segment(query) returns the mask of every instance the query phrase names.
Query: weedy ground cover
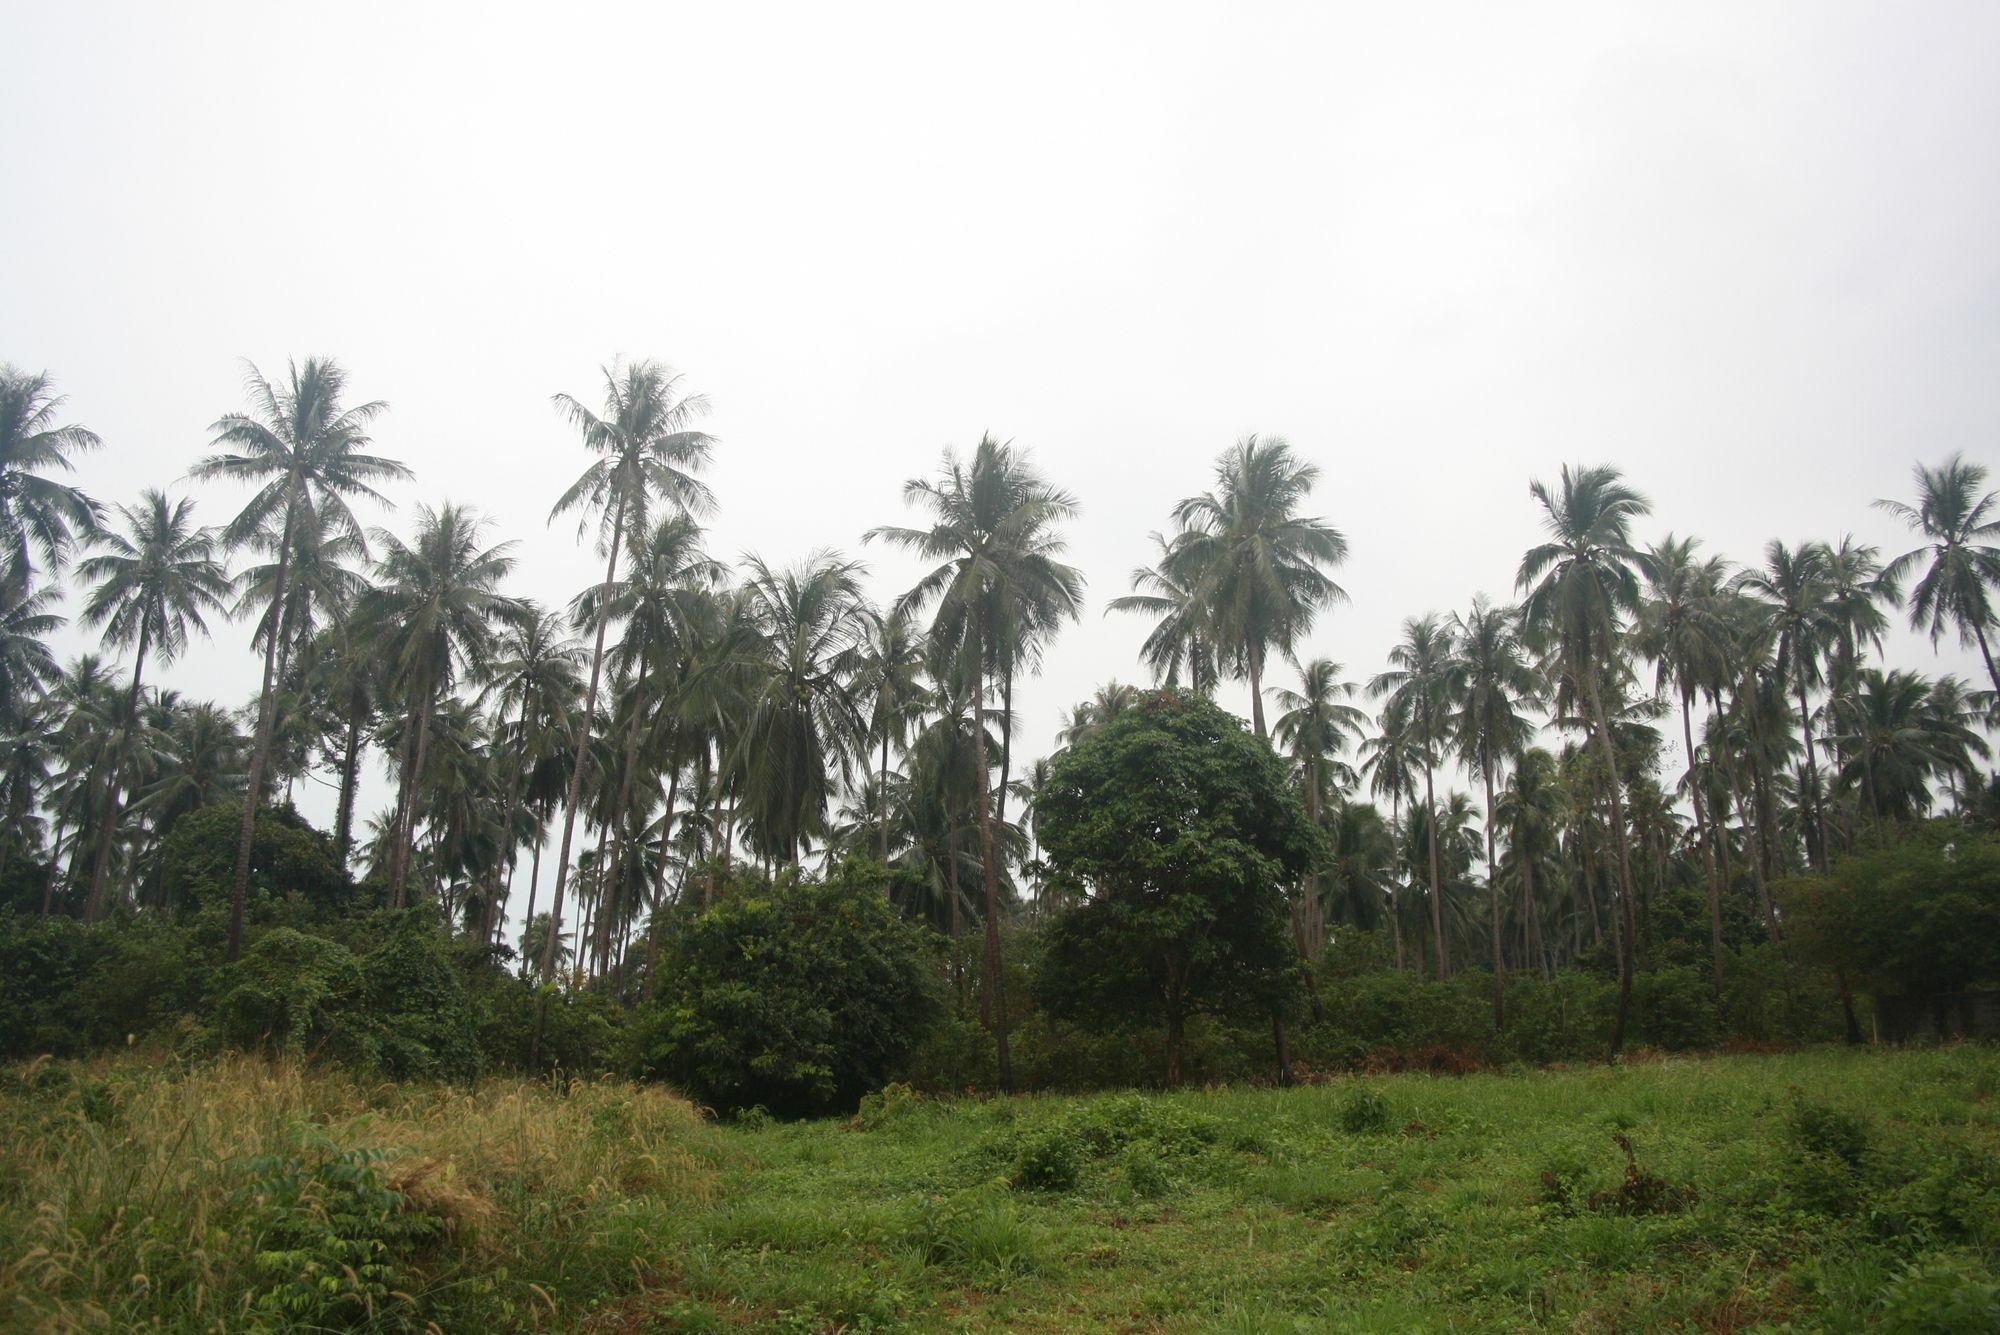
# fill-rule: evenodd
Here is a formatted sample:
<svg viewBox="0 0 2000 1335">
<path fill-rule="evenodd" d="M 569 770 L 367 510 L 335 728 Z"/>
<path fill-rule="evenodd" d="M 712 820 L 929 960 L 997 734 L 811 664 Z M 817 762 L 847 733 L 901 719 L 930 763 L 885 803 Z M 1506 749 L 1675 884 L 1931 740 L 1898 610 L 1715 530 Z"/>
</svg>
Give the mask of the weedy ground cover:
<svg viewBox="0 0 2000 1335">
<path fill-rule="evenodd" d="M 845 1121 L 713 1123 L 663 1091 L 611 1082 L 555 1086 L 495 1081 L 470 1090 L 376 1086 L 255 1062 L 16 1067 L 0 1078 L 0 1327 L 32 1329 L 441 1329 L 1276 1332 L 1453 1330 L 2000 1331 L 2000 1050 L 1965 1048 L 1902 1052 L 1824 1050 L 1457 1077 L 1358 1077 L 1307 1088 L 938 1101 L 893 1086 Z"/>
</svg>

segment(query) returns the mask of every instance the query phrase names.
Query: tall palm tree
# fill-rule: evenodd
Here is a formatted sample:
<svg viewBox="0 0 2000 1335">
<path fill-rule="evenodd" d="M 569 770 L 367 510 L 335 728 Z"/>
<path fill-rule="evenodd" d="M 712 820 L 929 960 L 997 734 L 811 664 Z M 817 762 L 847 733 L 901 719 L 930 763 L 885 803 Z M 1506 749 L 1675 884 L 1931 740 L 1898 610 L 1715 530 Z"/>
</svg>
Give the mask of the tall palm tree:
<svg viewBox="0 0 2000 1335">
<path fill-rule="evenodd" d="M 871 616 L 860 582 L 863 566 L 832 553 L 820 553 L 793 567 L 777 571 L 755 556 L 748 561 L 748 593 L 764 635 L 740 735 L 727 766 L 742 776 L 746 822 L 766 851 L 797 864 L 804 843 L 828 835 L 827 810 L 839 784 L 850 778 L 855 758 L 865 750 L 868 731 L 864 703 L 853 684 Z"/>
<path fill-rule="evenodd" d="M 0 581 L 27 590 L 35 583 L 34 556 L 38 552 L 48 577 L 61 574 L 78 540 L 89 536 L 98 523 L 99 507 L 79 489 L 48 477 L 48 473 L 74 471 L 73 455 L 101 445 L 100 437 L 83 426 L 58 424 L 57 417 L 66 399 L 54 394 L 48 373 L 30 373 L 0 362 Z"/>
<path fill-rule="evenodd" d="M 1954 698 L 1956 691 L 1934 693 L 1931 684 L 1914 672 L 1862 669 L 1853 694 L 1842 703 L 1834 741 L 1850 758 L 1843 766 L 1837 781 L 1861 794 L 1870 809 L 1879 835 L 1884 820 L 1909 821 L 1932 806 L 1931 781 L 1945 777 L 1963 783 L 1978 774 L 1975 761 L 1991 754 L 1982 736 L 1951 708 L 1940 708 L 1940 701 Z"/>
<path fill-rule="evenodd" d="M 1452 697 L 1456 694 L 1458 666 L 1455 657 L 1455 637 L 1451 626 L 1434 613 L 1404 621 L 1402 638 L 1387 654 L 1392 667 L 1371 680 L 1370 691 L 1378 696 L 1388 695 L 1390 707 L 1400 707 L 1408 718 L 1425 784 L 1425 817 L 1432 922 L 1438 977 L 1447 977 L 1450 971 L 1448 939 L 1443 925 L 1444 889 L 1433 772 L 1439 751 L 1448 738 L 1447 724 Z"/>
<path fill-rule="evenodd" d="M 1157 532 L 1149 535 L 1161 554 L 1155 566 L 1134 568 L 1130 576 L 1133 593 L 1110 600 L 1105 611 L 1136 612 L 1155 617 L 1157 624 L 1142 643 L 1140 655 L 1158 685 L 1177 686 L 1184 670 L 1190 687 L 1197 695 L 1211 695 L 1217 683 L 1217 649 L 1206 606 L 1199 592 L 1199 572 L 1188 568 L 1194 563 L 1185 554 L 1185 544 L 1179 547 Z"/>
<path fill-rule="evenodd" d="M 1630 524 L 1649 511 L 1649 503 L 1610 466 L 1564 466 L 1554 488 L 1538 480 L 1529 489 L 1543 510 L 1548 541 L 1526 551 L 1517 574 L 1517 587 L 1524 592 L 1522 619 L 1527 631 L 1551 647 L 1574 698 L 1587 705 L 1606 776 L 1624 926 L 1620 939 L 1620 998 L 1611 1047 L 1614 1054 L 1622 1046 L 1630 1011 L 1635 923 L 1632 913 L 1634 889 L 1619 766 L 1609 718 L 1603 699 L 1603 677 L 1623 667 L 1621 638 L 1625 619 L 1637 611 L 1641 592 Z"/>
<path fill-rule="evenodd" d="M 2000 587 L 2000 492 L 1981 490 L 1989 473 L 1987 467 L 1954 454 L 1937 468 L 1916 465 L 1917 504 L 1884 499 L 1874 504 L 1897 516 L 1922 537 L 1925 544 L 1892 560 L 1883 574 L 1895 582 L 1917 574 L 1908 596 L 1911 628 L 1927 630 L 1935 647 L 1948 624 L 1956 628 L 1962 645 L 1977 644 L 1996 693 L 2000 693 L 2000 668 L 1996 668 L 1987 633 L 1997 623 L 1993 592 Z"/>
<path fill-rule="evenodd" d="M 276 387 L 248 363 L 245 383 L 252 411 L 222 416 L 214 425 L 216 453 L 200 460 L 190 472 L 196 478 L 245 482 L 255 490 L 223 535 L 232 548 L 252 541 L 273 521 L 280 531 L 277 567 L 272 579 L 269 624 L 281 627 L 294 551 L 303 530 L 319 535 L 356 533 L 361 530 L 348 505 L 351 498 L 365 497 L 387 504 L 372 484 L 409 478 L 409 470 L 394 460 L 368 453 L 367 426 L 387 408 L 380 400 L 346 407 L 347 374 L 330 359 L 312 358 L 288 365 L 287 379 Z M 280 635 L 265 635 L 265 658 L 233 880 L 227 958 L 233 961 L 240 954 L 244 905 L 257 810 L 271 757 Z"/>
<path fill-rule="evenodd" d="M 48 642 L 49 638 L 67 622 L 65 618 L 52 610 L 60 600 L 59 588 L 33 589 L 21 581 L 0 579 L 0 733 L 22 728 L 45 688 L 61 674 Z"/>
<path fill-rule="evenodd" d="M 1496 1030 L 1504 1025 L 1504 963 L 1495 837 L 1495 770 L 1505 759 L 1525 749 L 1536 731 L 1533 722 L 1520 711 L 1540 698 L 1541 684 L 1519 638 L 1516 612 L 1494 607 L 1479 597 L 1466 614 L 1453 617 L 1456 663 L 1449 680 L 1451 714 L 1446 725 L 1463 762 L 1482 774 L 1485 792 L 1485 836 L 1494 1022 Z"/>
<path fill-rule="evenodd" d="M 1642 554 L 1638 564 L 1646 581 L 1646 594 L 1640 610 L 1635 648 L 1656 664 L 1657 684 L 1662 691 L 1671 685 L 1679 702 L 1687 764 L 1684 783 L 1693 806 L 1706 875 L 1710 915 L 1713 992 L 1718 1008 L 1722 1005 L 1726 956 L 1722 936 L 1722 878 L 1716 839 L 1712 836 L 1711 812 L 1706 809 L 1691 721 L 1692 703 L 1697 692 L 1716 693 L 1727 676 L 1731 634 L 1728 618 L 1727 565 L 1720 557 L 1697 558 L 1698 541 L 1669 534 Z"/>
<path fill-rule="evenodd" d="M 1344 536 L 1321 519 L 1299 513 L 1320 475 L 1317 466 L 1296 457 L 1284 439 L 1250 435 L 1222 454 L 1216 465 L 1216 486 L 1212 491 L 1184 499 L 1173 510 L 1179 529 L 1167 561 L 1183 584 L 1190 581 L 1219 647 L 1238 674 L 1249 677 L 1254 729 L 1260 739 L 1267 736 L 1263 705 L 1263 675 L 1272 649 L 1289 656 L 1321 610 L 1347 597 L 1327 572 L 1344 561 L 1349 547 Z"/>
<path fill-rule="evenodd" d="M 932 525 L 925 529 L 886 527 L 869 531 L 865 541 L 879 537 L 936 563 L 898 603 L 898 609 L 912 612 L 935 605 L 931 635 L 952 648 L 970 676 L 978 775 L 978 813 L 985 898 L 986 994 L 991 997 L 1001 1084 L 1011 1092 L 999 935 L 999 864 L 986 751 L 986 680 L 996 667 L 1018 656 L 1020 646 L 1007 643 L 1030 629 L 1076 619 L 1081 604 L 1083 581 L 1080 572 L 1058 559 L 1066 547 L 1056 527 L 1077 513 L 1074 498 L 1047 483 L 1020 452 L 988 435 L 981 439 L 968 465 L 946 450 L 938 479 L 911 479 L 904 487 L 905 501 L 931 511 Z"/>
<path fill-rule="evenodd" d="M 503 734 L 516 762 L 507 798 L 510 808 L 528 803 L 534 771 L 560 750 L 554 739 L 567 737 L 581 690 L 582 645 L 568 635 L 564 618 L 525 601 L 519 617 L 501 627 L 487 679 L 497 713 L 502 717 L 511 712 L 516 720 L 511 732 Z M 534 851 L 529 904 L 523 923 L 522 957 L 524 969 L 527 961 L 526 925 L 533 920 L 542 838 L 532 821 Z M 519 841 L 512 841 L 508 853 L 508 873 L 511 878 Z"/>
<path fill-rule="evenodd" d="M 1323 825 L 1338 776 L 1352 780 L 1352 772 L 1338 758 L 1348 745 L 1364 735 L 1368 716 L 1349 702 L 1358 691 L 1354 684 L 1344 679 L 1342 665 L 1320 657 L 1300 667 L 1300 690 L 1277 689 L 1274 701 L 1285 711 L 1276 722 L 1275 737 L 1295 765 L 1309 820 L 1316 826 Z M 1324 915 L 1319 872 L 1316 867 L 1305 878 L 1303 903 L 1294 910 L 1294 929 L 1302 954 L 1311 959 L 1324 944 Z"/>
<path fill-rule="evenodd" d="M 561 937 L 562 914 L 574 830 L 597 705 L 610 612 L 608 592 L 615 583 L 620 551 L 651 536 L 655 511 L 664 506 L 669 513 L 700 514 L 713 509 L 713 495 L 695 475 L 707 464 L 714 441 L 691 424 L 709 411 L 705 396 L 683 394 L 680 376 L 658 362 L 642 361 L 623 367 L 604 367 L 604 408 L 601 415 L 565 393 L 554 396 L 555 405 L 578 432 L 586 448 L 599 456 L 554 505 L 549 520 L 574 511 L 580 515 L 579 537 L 594 525 L 607 563 L 603 587 L 608 591 L 598 614 L 578 742 L 566 797 L 552 912 L 552 929 L 544 935 L 544 972 L 552 975 L 555 949 Z"/>
<path fill-rule="evenodd" d="M 1362 769 L 1369 778 L 1371 793 L 1378 799 L 1386 795 L 1391 801 L 1391 834 L 1393 846 L 1400 852 L 1403 802 L 1414 802 L 1416 773 L 1425 765 L 1427 750 L 1412 722 L 1409 700 L 1392 696 L 1378 717 L 1376 733 L 1364 741 L 1360 749 L 1365 758 Z M 1393 868 L 1390 883 L 1390 918 L 1396 967 L 1401 970 L 1405 963 L 1401 926 L 1399 881 L 1407 874 L 1407 868 Z"/>
<path fill-rule="evenodd" d="M 894 609 L 871 616 L 854 686 L 860 696 L 868 701 L 870 734 L 880 743 L 880 767 L 876 777 L 878 858 L 886 865 L 889 860 L 889 761 L 892 742 L 899 747 L 906 745 L 910 727 L 918 719 L 927 695 L 923 682 L 923 647 L 909 616 Z"/>
<path fill-rule="evenodd" d="M 165 731 L 162 761 L 134 808 L 144 810 L 162 839 L 178 821 L 201 808 L 241 796 L 247 743 L 231 711 L 207 700 L 177 711 Z"/>
<path fill-rule="evenodd" d="M 1823 681 L 1823 664 L 1840 630 L 1834 604 L 1834 589 L 1829 576 L 1826 546 L 1812 541 L 1792 549 L 1775 539 L 1766 545 L 1764 568 L 1743 570 L 1736 578 L 1737 587 L 1762 601 L 1776 637 L 1777 668 L 1796 694 L 1805 759 L 1800 784 L 1808 860 L 1815 867 L 1825 864 L 1825 829 L 1820 809 L 1819 778 L 1808 692 Z"/>
<path fill-rule="evenodd" d="M 85 624 L 101 628 L 104 643 L 117 646 L 136 645 L 126 705 L 122 742 L 106 780 L 101 832 L 86 897 L 85 918 L 92 921 L 102 912 L 105 886 L 138 713 L 142 678 L 149 651 L 163 664 L 171 664 L 186 647 L 190 630 L 207 635 L 204 613 L 224 611 L 230 579 L 216 556 L 220 543 L 212 531 L 194 524 L 192 499 L 171 500 L 160 490 L 146 489 L 137 505 L 117 507 L 123 530 L 103 529 L 93 536 L 98 552 L 79 563 L 78 575 L 93 588 L 82 612 Z"/>
<path fill-rule="evenodd" d="M 462 673 L 480 675 L 496 653 L 496 624 L 527 619 L 523 603 L 498 591 L 513 567 L 512 542 L 482 547 L 486 522 L 474 510 L 447 502 L 437 509 L 419 506 L 414 537 L 408 544 L 384 529 L 374 535 L 383 552 L 372 585 L 356 609 L 357 624 L 372 643 L 406 715 L 397 800 L 391 833 L 388 892 L 391 908 L 404 905 L 420 794 L 427 768 L 433 719 Z"/>
</svg>

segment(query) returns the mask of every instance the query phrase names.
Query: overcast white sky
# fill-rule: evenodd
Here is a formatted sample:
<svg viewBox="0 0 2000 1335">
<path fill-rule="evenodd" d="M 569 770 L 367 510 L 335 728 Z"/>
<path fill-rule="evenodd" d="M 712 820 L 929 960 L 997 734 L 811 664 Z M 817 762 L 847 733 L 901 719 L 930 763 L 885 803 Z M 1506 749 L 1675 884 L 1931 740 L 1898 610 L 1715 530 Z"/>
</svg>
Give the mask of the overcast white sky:
<svg viewBox="0 0 2000 1335">
<path fill-rule="evenodd" d="M 1910 464 L 1953 452 L 2000 464 L 2000 5 L 1948 4 L 953 6 L 95 4 L 0 0 L 0 359 L 55 374 L 72 418 L 105 437 L 81 481 L 106 501 L 181 479 L 219 414 L 241 407 L 240 364 L 322 353 L 342 359 L 359 394 L 391 403 L 377 441 L 418 473 L 404 500 L 471 502 L 521 545 L 517 592 L 560 603 L 597 570 L 547 508 L 586 460 L 548 402 L 555 390 L 595 397 L 599 365 L 617 356 L 665 359 L 714 402 L 716 554 L 788 560 L 902 518 L 899 483 L 988 430 L 1023 444 L 1084 506 L 1071 538 L 1092 603 L 1022 699 L 1025 755 L 1046 751 L 1060 710 L 1109 677 L 1137 680 L 1141 620 L 1100 615 L 1176 499 L 1207 484 L 1212 457 L 1243 432 L 1281 433 L 1325 469 L 1318 508 L 1350 537 L 1349 606 L 1322 620 L 1309 648 L 1372 675 L 1403 617 L 1507 593 L 1538 519 L 1526 483 L 1570 461 L 1618 463 L 1655 501 L 1656 522 L 1749 560 L 1765 540 L 1860 535 L 1894 553 L 1908 544 L 1869 500 L 1907 494 Z M 256 689 L 244 625 L 154 679 L 235 703 Z M 1910 667 L 1971 673 L 1973 657 L 1900 635 L 1892 653 Z M 904 587 L 910 567 L 868 548 L 882 596 Z M 204 519 L 225 520 L 236 497 L 204 492 Z"/>
</svg>

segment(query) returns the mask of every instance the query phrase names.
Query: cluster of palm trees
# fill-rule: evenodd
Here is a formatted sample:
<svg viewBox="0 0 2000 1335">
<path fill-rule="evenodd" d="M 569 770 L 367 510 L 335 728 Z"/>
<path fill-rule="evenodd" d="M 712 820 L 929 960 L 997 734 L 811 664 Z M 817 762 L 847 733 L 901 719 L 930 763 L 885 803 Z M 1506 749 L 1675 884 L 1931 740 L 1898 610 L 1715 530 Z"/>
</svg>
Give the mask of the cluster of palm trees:
<svg viewBox="0 0 2000 1335">
<path fill-rule="evenodd" d="M 214 802 L 242 801 L 229 944 L 239 950 L 257 812 L 323 770 L 337 789 L 335 849 L 362 863 L 388 906 L 432 901 L 463 933 L 497 946 L 511 916 L 525 975 L 616 990 L 634 983 L 660 909 L 712 897 L 740 858 L 771 869 L 853 850 L 896 866 L 902 907 L 950 932 L 983 932 L 981 1004 L 1009 1080 L 1000 926 L 1038 877 L 1030 812 L 1045 759 L 1017 765 L 1013 693 L 1083 606 L 1083 576 L 1062 558 L 1077 504 L 1014 446 L 989 438 L 904 488 L 918 521 L 863 536 L 921 558 L 921 578 L 887 606 L 869 600 L 861 563 L 838 552 L 731 566 L 704 550 L 707 403 L 656 362 L 607 367 L 598 403 L 554 400 L 592 460 L 552 510 L 597 546 L 604 577 L 556 609 L 507 593 L 516 557 L 463 505 L 415 506 L 406 533 L 365 525 L 353 509 L 411 474 L 370 444 L 382 403 L 353 403 L 340 366 L 311 358 L 275 382 L 250 369 L 245 411 L 223 415 L 192 477 L 247 486 L 250 499 L 220 528 L 198 526 L 192 501 L 155 491 L 108 510 L 61 478 L 97 437 L 65 422 L 48 378 L 0 367 L 0 885 L 34 870 L 44 910 L 93 917 L 159 903 L 161 847 L 180 819 Z M 1322 951 L 1336 924 L 1385 929 L 1398 964 L 1443 976 L 1468 957 L 1491 966 L 1497 1024 L 1507 970 L 1549 971 L 1610 941 L 1628 998 L 1652 903 L 1676 888 L 1706 889 L 1720 998 L 1725 917 L 1745 905 L 1782 941 L 1771 882 L 1978 790 L 1996 695 L 1876 662 L 1897 606 L 1925 631 L 1979 645 L 1992 680 L 2000 522 L 1981 467 L 1959 459 L 1919 471 L 1916 503 L 1889 505 L 1923 540 L 1894 561 L 1857 542 L 1771 544 L 1760 564 L 1738 570 L 1674 535 L 1643 547 L 1633 533 L 1648 505 L 1612 468 L 1576 468 L 1532 489 L 1548 532 L 1520 561 L 1517 605 L 1411 618 L 1382 671 L 1362 684 L 1307 649 L 1319 614 L 1341 602 L 1345 538 L 1307 510 L 1319 471 L 1278 438 L 1250 436 L 1220 456 L 1211 488 L 1181 502 L 1118 610 L 1152 618 L 1139 657 L 1160 684 L 1207 694 L 1226 676 L 1249 684 L 1252 729 L 1286 756 L 1331 855 L 1294 894 L 1293 928 L 1303 955 Z M 258 698 L 240 713 L 148 683 L 224 617 L 248 620 L 263 669 Z M 67 575 L 106 652 L 59 665 L 49 647 Z M 1112 682 L 1073 711 L 1056 742 L 1072 745 L 1131 705 L 1135 691 Z M 371 753 L 390 761 L 391 808 L 357 830 L 359 782 Z M 1686 766 L 1662 773 L 1667 731 L 1677 732 Z M 509 912 L 525 859 L 526 908 Z M 1478 796 L 1449 789 L 1459 767 Z"/>
<path fill-rule="evenodd" d="M 1621 967 L 1621 1035 L 1649 906 L 1668 891 L 1698 883 L 1708 895 L 1717 1004 L 1725 984 L 1724 909 L 1753 902 L 1774 946 L 1784 937 L 1769 885 L 1931 811 L 1941 790 L 1963 805 L 1975 801 L 2000 684 L 1988 647 L 2000 574 L 2000 513 L 1982 467 L 1959 458 L 1917 472 L 1917 503 L 1881 502 L 1922 537 L 1922 545 L 1884 564 L 1877 549 L 1853 541 L 1768 544 L 1761 564 L 1740 569 L 1673 534 L 1642 547 L 1633 532 L 1649 505 L 1613 468 L 1565 468 L 1556 483 L 1532 485 L 1548 539 L 1523 554 L 1512 608 L 1476 599 L 1465 613 L 1409 618 L 1382 671 L 1362 686 L 1325 658 L 1296 662 L 1297 688 L 1277 690 L 1276 744 L 1291 759 L 1308 811 L 1328 834 L 1333 859 L 1301 891 L 1293 922 L 1306 955 L 1323 947 L 1328 920 L 1388 929 L 1397 963 L 1444 975 L 1467 956 L 1490 964 L 1496 1025 L 1508 968 L 1551 970 L 1610 939 Z M 1323 576 L 1340 552 L 1339 536 L 1295 512 L 1310 474 L 1281 444 L 1251 441 L 1223 460 L 1220 493 L 1178 507 L 1184 531 L 1159 543 L 1163 560 L 1132 575 L 1136 594 L 1111 604 L 1157 618 L 1143 655 L 1159 681 L 1212 689 L 1219 666 L 1250 678 L 1260 734 L 1263 650 L 1303 640 L 1315 611 L 1340 594 Z M 1912 626 L 1981 648 L 1993 692 L 1871 663 L 1911 578 L 1907 607 Z M 1113 686 L 1076 709 L 1066 736 L 1080 736 L 1129 703 L 1130 692 Z M 1223 515 L 1247 515 L 1238 564 L 1214 556 Z M 1462 765 L 1484 800 L 1438 791 L 1438 772 Z M 1662 774 L 1667 716 L 1673 715 L 1686 767 Z M 1247 570 L 1265 582 L 1254 596 L 1237 584 Z M 1373 718 L 1356 701 L 1378 699 Z"/>
</svg>

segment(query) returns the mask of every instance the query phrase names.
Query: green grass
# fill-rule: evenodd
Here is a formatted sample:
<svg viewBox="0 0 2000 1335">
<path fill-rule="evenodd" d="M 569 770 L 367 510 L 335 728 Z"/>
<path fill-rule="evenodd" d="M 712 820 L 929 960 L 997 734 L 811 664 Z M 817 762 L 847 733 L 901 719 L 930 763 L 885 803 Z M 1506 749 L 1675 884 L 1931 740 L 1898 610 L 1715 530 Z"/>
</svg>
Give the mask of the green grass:
<svg viewBox="0 0 2000 1335">
<path fill-rule="evenodd" d="M 662 1093 L 609 1082 L 567 1090 L 496 1080 L 469 1092 L 367 1085 L 239 1059 L 197 1067 L 124 1062 L 0 1072 L 0 1329 L 290 1329 L 317 1328 L 647 1331 L 971 1331 L 2000 1330 L 2000 1049 L 1896 1052 L 1829 1050 L 1470 1077 L 1357 1077 L 1314 1088 L 941 1102 L 892 1091 L 849 1122 L 715 1126 Z M 292 1282 L 308 1261 L 331 1289 Z"/>
<path fill-rule="evenodd" d="M 904 1097 L 848 1123 L 760 1126 L 729 1133 L 741 1160 L 723 1170 L 712 1205 L 680 1220 L 674 1244 L 684 1261 L 604 1317 L 605 1329 L 701 1329 L 1235 1332 L 1473 1330 L 2000 1330 L 2000 1051 L 1963 1049 L 1722 1057 L 1498 1076 L 1357 1078 L 1315 1088 L 934 1103 Z"/>
</svg>

